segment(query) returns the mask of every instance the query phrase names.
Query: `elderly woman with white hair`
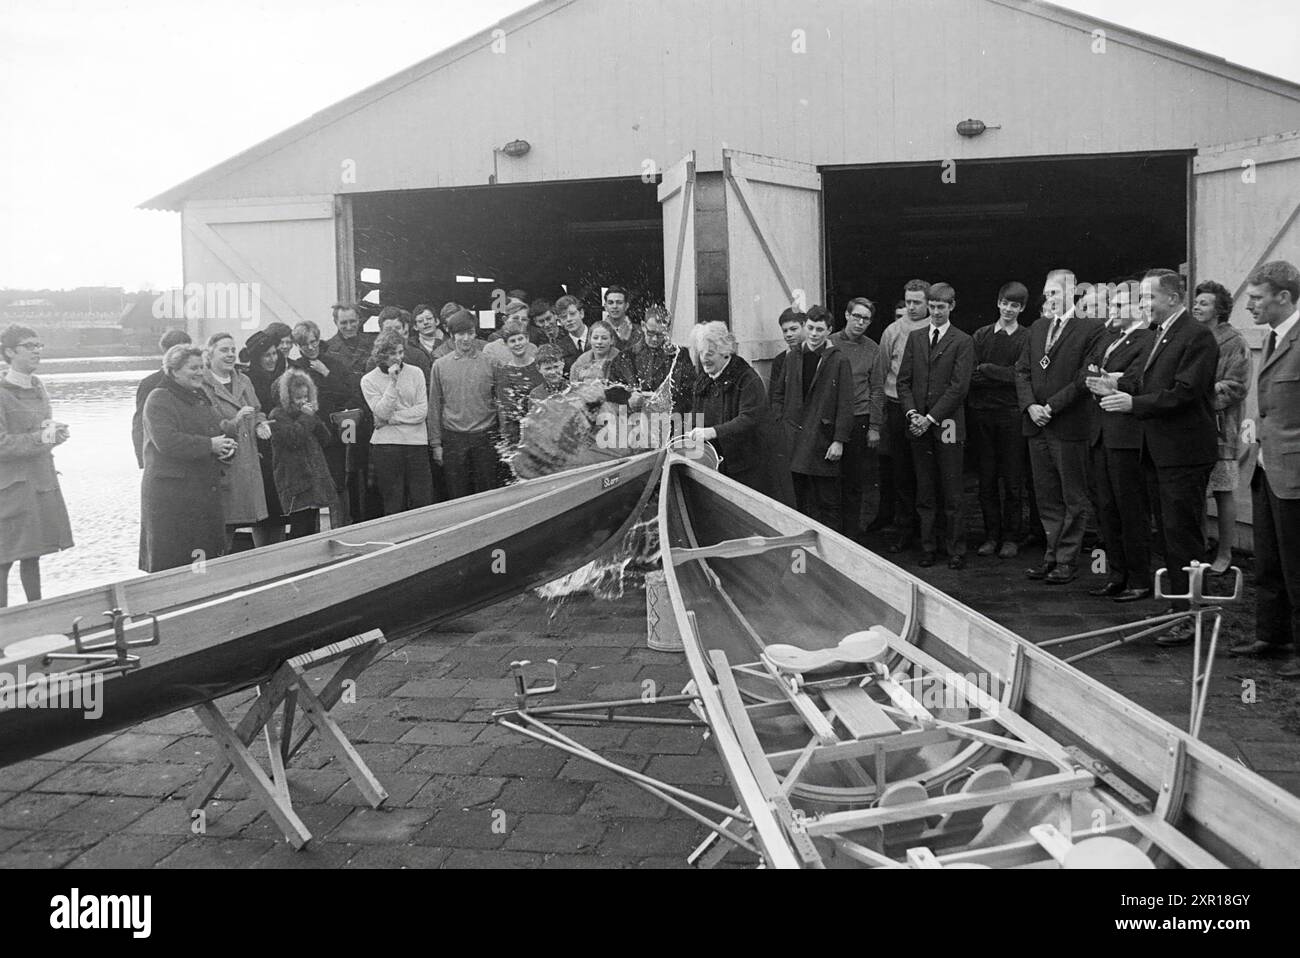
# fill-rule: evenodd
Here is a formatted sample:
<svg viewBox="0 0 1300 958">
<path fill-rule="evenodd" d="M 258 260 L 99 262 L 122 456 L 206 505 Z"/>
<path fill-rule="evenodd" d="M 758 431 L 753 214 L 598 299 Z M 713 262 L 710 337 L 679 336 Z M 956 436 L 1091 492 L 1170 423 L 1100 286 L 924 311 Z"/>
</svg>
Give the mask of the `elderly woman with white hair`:
<svg viewBox="0 0 1300 958">
<path fill-rule="evenodd" d="M 699 325 L 694 332 L 696 354 L 701 370 L 695 379 L 687 422 L 690 439 L 712 442 L 722 458 L 720 470 L 723 474 L 761 492 L 767 493 L 767 475 L 761 445 L 762 428 L 767 414 L 766 393 L 760 376 L 743 358 L 735 354 L 737 342 L 730 330 L 721 321 Z"/>
</svg>

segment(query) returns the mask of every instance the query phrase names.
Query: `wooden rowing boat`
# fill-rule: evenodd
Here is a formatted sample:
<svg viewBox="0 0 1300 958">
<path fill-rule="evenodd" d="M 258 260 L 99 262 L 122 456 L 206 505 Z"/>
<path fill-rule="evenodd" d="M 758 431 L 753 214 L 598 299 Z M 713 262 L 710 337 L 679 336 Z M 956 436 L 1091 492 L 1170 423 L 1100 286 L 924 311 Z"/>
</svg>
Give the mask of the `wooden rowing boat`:
<svg viewBox="0 0 1300 958">
<path fill-rule="evenodd" d="M 427 628 L 567 574 L 603 552 L 617 548 L 658 481 L 660 456 L 653 453 L 512 485 L 502 489 L 215 560 L 196 567 L 172 570 L 0 611 L 0 690 L 10 694 L 36 676 L 35 693 L 56 688 L 52 675 L 89 683 L 97 672 L 68 673 L 88 666 L 101 669 L 103 716 L 89 722 L 77 708 L 19 707 L 0 698 L 0 766 L 254 686 L 289 657 L 377 627 L 392 636 Z M 57 657 L 77 652 L 72 636 L 77 619 L 83 650 L 101 656 L 101 661 Z M 121 610 L 115 626 L 105 619 L 105 609 Z M 60 686 L 66 702 L 80 698 Z"/>
<path fill-rule="evenodd" d="M 1300 800 L 1063 662 L 862 547 L 725 477 L 675 456 L 665 463 L 658 520 L 667 584 L 698 698 L 739 803 L 735 817 L 770 866 L 971 867 L 1295 867 L 1300 864 Z"/>
</svg>

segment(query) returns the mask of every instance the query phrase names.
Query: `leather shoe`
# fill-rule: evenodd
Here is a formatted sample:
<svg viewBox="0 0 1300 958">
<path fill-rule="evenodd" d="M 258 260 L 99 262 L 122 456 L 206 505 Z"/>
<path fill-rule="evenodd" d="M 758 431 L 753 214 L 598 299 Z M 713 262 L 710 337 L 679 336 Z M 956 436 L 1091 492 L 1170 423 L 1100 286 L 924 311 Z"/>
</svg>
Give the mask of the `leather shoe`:
<svg viewBox="0 0 1300 958">
<path fill-rule="evenodd" d="M 874 533 L 887 531 L 893 527 L 893 520 L 886 517 L 879 517 L 868 525 L 865 531 L 869 533 Z"/>
<path fill-rule="evenodd" d="M 966 559 L 964 555 L 954 555 L 949 560 L 948 567 L 953 570 L 963 570 L 966 566 Z"/>
<path fill-rule="evenodd" d="M 1279 678 L 1288 679 L 1300 679 L 1300 657 L 1293 656 L 1280 666 L 1276 673 Z"/>
<path fill-rule="evenodd" d="M 889 553 L 894 554 L 899 554 L 909 550 L 912 544 L 910 537 L 900 537 L 891 544 L 888 549 Z"/>
<path fill-rule="evenodd" d="M 1025 571 L 1025 578 L 1032 580 L 1042 580 L 1055 570 L 1056 566 L 1055 562 L 1045 562 L 1039 566 Z"/>
<path fill-rule="evenodd" d="M 1115 597 L 1126 591 L 1126 587 L 1123 583 L 1111 581 L 1107 583 L 1102 587 L 1089 590 L 1088 595 L 1095 597 Z"/>
<path fill-rule="evenodd" d="M 989 557 L 994 555 L 998 547 L 996 542 L 992 540 L 987 540 L 977 549 L 977 555 L 983 557 Z"/>
<path fill-rule="evenodd" d="M 1015 542 L 1009 541 L 1003 543 L 998 553 L 998 558 L 1003 559 L 1007 559 L 1016 558 L 1020 552 Z"/>
<path fill-rule="evenodd" d="M 935 564 L 937 555 L 935 551 L 924 551 L 918 563 L 919 566 L 926 568 L 932 567 Z"/>
<path fill-rule="evenodd" d="M 1231 647 L 1228 651 L 1228 655 L 1232 657 L 1248 657 L 1271 658 L 1281 657 L 1287 654 L 1287 650 L 1285 646 L 1260 640 L 1255 640 Z"/>
<path fill-rule="evenodd" d="M 1158 636 L 1155 641 L 1156 646 L 1167 647 L 1175 647 L 1189 644 L 1193 641 L 1195 633 L 1194 627 L 1191 623 L 1183 622 L 1174 626 L 1168 631 Z"/>
<path fill-rule="evenodd" d="M 1137 588 L 1126 590 L 1113 596 L 1113 601 L 1117 603 L 1127 603 L 1140 601 L 1152 598 L 1153 592 L 1151 588 Z"/>
<path fill-rule="evenodd" d="M 1044 580 L 1046 583 L 1054 585 L 1063 585 L 1073 581 L 1077 576 L 1077 569 L 1074 565 L 1062 563 L 1056 566 L 1051 572 L 1047 574 Z"/>
</svg>

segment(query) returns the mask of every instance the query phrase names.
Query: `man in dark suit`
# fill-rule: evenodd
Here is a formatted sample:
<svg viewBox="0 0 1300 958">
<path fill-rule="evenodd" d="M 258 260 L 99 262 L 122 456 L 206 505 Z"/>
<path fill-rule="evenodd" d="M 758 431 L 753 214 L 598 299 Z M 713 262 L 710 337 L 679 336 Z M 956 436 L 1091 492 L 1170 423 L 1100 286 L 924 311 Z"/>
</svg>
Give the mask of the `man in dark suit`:
<svg viewBox="0 0 1300 958">
<path fill-rule="evenodd" d="M 1193 320 L 1184 307 L 1184 280 L 1171 270 L 1151 270 L 1141 282 L 1140 303 L 1143 314 L 1151 318 L 1156 334 L 1146 356 L 1119 383 L 1119 391 L 1103 397 L 1101 407 L 1105 412 L 1132 413 L 1142 426 L 1142 465 L 1156 525 L 1162 542 L 1170 594 L 1185 594 L 1189 588 L 1186 567 L 1204 552 L 1202 525 L 1208 478 L 1218 454 L 1216 417 L 1212 406 L 1219 349 L 1211 330 Z M 1183 623 L 1156 639 L 1159 645 L 1179 645 L 1192 640 L 1191 623 Z M 1174 601 L 1173 610 L 1186 609 L 1187 601 Z"/>
<path fill-rule="evenodd" d="M 555 310 L 560 328 L 555 345 L 559 348 L 564 360 L 564 370 L 567 377 L 576 359 L 589 349 L 588 334 L 588 327 L 585 322 L 585 313 L 580 300 L 576 296 L 567 295 L 556 301 Z"/>
<path fill-rule="evenodd" d="M 841 461 L 845 444 L 850 441 L 854 427 L 854 382 L 851 364 L 840 348 L 830 340 L 830 315 L 824 309 L 815 315 L 811 309 L 805 323 L 806 338 L 799 350 L 788 355 L 782 378 L 773 382 L 771 407 L 775 418 L 782 423 L 790 453 L 790 467 L 798 511 L 838 532 L 841 522 Z"/>
<path fill-rule="evenodd" d="M 1142 426 L 1131 413 L 1107 412 L 1099 408 L 1092 419 L 1090 448 L 1097 495 L 1098 520 L 1106 543 L 1107 582 L 1089 594 L 1122 602 L 1140 601 L 1152 595 L 1150 561 L 1150 513 L 1140 459 L 1142 444 Z M 1119 380 L 1145 361 L 1153 336 L 1126 284 L 1120 284 L 1110 298 L 1109 309 L 1115 320 L 1096 343 L 1080 376 L 1080 383 L 1094 394 L 1095 402 L 1114 391 Z"/>
<path fill-rule="evenodd" d="M 1269 326 L 1259 378 L 1259 452 L 1251 485 L 1257 587 L 1256 640 L 1233 647 L 1229 654 L 1286 658 L 1277 674 L 1286 679 L 1300 679 L 1300 566 L 1300 308 L 1300 271 L 1290 262 L 1279 261 L 1266 264 L 1250 277 L 1247 289 L 1248 306 L 1257 324 Z"/>
<path fill-rule="evenodd" d="M 1017 392 L 1029 446 L 1035 497 L 1046 541 L 1043 564 L 1026 572 L 1026 577 L 1056 585 L 1068 584 L 1078 576 L 1077 563 L 1084 533 L 1087 508 L 1087 450 L 1092 406 L 1077 377 L 1103 328 L 1099 321 L 1073 315 L 1074 275 L 1060 269 L 1050 273 L 1045 286 L 1045 315 L 1034 324 L 1017 364 Z"/>
<path fill-rule="evenodd" d="M 909 424 L 912 459 L 915 465 L 917 490 L 916 507 L 920 521 L 923 568 L 934 565 L 937 550 L 936 525 L 941 495 L 947 528 L 946 544 L 950 568 L 961 570 L 965 565 L 965 515 L 963 505 L 963 468 L 966 433 L 965 402 L 975 365 L 972 338 L 952 325 L 950 317 L 955 305 L 955 290 L 945 282 L 931 285 L 928 298 L 929 326 L 909 334 L 897 380 L 900 405 Z"/>
</svg>

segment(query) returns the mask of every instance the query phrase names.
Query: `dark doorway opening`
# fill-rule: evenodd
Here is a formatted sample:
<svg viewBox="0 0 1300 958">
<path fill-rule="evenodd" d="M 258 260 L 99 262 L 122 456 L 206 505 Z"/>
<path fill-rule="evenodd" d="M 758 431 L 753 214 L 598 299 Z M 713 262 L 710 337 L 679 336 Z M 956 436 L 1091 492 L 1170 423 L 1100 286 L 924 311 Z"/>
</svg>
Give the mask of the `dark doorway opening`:
<svg viewBox="0 0 1300 958">
<path fill-rule="evenodd" d="M 876 333 L 893 319 L 893 307 L 908 279 L 951 283 L 958 293 L 954 323 L 969 332 L 996 319 L 996 297 L 1002 283 L 1016 279 L 1030 288 L 1030 321 L 1038 316 L 1033 298 L 1040 294 L 1048 271 L 1060 267 L 1073 269 L 1079 282 L 1102 283 L 1153 267 L 1177 268 L 1187 260 L 1187 156 L 1165 154 L 1061 159 L 957 162 L 955 183 L 943 183 L 940 165 L 823 170 L 830 304 L 838 323 L 850 298 L 865 295 L 878 304 Z"/>
<path fill-rule="evenodd" d="M 477 312 L 493 309 L 492 290 L 523 288 L 531 299 L 544 298 L 553 301 L 568 292 L 584 299 L 588 322 L 600 317 L 601 287 L 616 284 L 628 287 L 636 314 L 648 301 L 662 298 L 663 278 L 662 216 L 654 184 L 632 179 L 509 185 L 364 194 L 353 196 L 354 258 L 360 279 L 364 270 L 378 270 L 383 300 L 408 309 L 421 302 L 439 306 L 452 300 Z M 375 289 L 375 283 L 358 282 L 358 296 Z"/>
</svg>

